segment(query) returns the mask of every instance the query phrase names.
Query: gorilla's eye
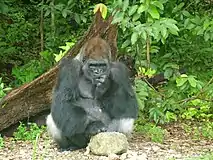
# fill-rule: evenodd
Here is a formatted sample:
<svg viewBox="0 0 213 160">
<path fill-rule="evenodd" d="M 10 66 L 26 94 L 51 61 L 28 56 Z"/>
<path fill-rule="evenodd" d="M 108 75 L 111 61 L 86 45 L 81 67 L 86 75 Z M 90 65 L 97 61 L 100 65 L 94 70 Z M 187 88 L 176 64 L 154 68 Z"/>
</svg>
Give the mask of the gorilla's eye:
<svg viewBox="0 0 213 160">
<path fill-rule="evenodd" d="M 86 57 L 83 57 L 82 62 L 84 63 L 86 61 Z"/>
<path fill-rule="evenodd" d="M 99 74 L 104 73 L 107 69 L 107 64 L 105 63 L 90 63 L 88 66 L 91 72 L 93 72 L 95 74 Z"/>
</svg>

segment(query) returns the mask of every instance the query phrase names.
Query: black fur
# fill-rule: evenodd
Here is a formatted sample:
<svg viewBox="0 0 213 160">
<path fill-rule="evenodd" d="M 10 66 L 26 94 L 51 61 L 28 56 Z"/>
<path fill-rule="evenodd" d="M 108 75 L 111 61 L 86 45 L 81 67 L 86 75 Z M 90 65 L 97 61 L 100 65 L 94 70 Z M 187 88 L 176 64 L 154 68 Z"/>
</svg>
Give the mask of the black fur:
<svg viewBox="0 0 213 160">
<path fill-rule="evenodd" d="M 53 94 L 51 110 L 51 114 L 54 121 L 57 127 L 61 132 L 61 139 L 54 138 L 55 140 L 61 148 L 69 148 L 74 149 L 86 147 L 89 140 L 91 136 L 100 132 L 111 131 L 118 131 L 119 125 L 116 120 L 124 118 L 129 118 L 136 119 L 138 112 L 138 106 L 135 95 L 130 82 L 128 75 L 127 69 L 125 65 L 119 62 L 114 62 L 109 64 L 110 68 L 110 72 L 106 80 L 99 86 L 94 87 L 92 83 L 85 80 L 84 75 L 82 69 L 83 64 L 80 61 L 73 59 L 66 58 L 61 61 L 59 68 L 58 78 L 56 84 Z M 83 83 L 79 85 L 81 79 Z"/>
</svg>

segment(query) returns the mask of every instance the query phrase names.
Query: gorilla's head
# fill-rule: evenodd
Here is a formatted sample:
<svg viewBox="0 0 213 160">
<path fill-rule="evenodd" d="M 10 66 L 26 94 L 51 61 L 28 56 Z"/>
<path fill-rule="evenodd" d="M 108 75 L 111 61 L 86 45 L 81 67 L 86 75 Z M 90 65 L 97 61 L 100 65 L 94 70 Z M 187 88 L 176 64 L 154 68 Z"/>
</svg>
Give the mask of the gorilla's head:
<svg viewBox="0 0 213 160">
<path fill-rule="evenodd" d="M 103 83 L 108 76 L 109 76 L 110 68 L 111 55 L 111 51 L 110 47 L 106 41 L 100 38 L 96 37 L 89 40 L 82 48 L 80 52 L 76 57 L 75 59 L 77 59 L 82 62 L 83 66 L 82 65 L 82 70 L 86 78 L 92 81 L 94 84 Z"/>
</svg>

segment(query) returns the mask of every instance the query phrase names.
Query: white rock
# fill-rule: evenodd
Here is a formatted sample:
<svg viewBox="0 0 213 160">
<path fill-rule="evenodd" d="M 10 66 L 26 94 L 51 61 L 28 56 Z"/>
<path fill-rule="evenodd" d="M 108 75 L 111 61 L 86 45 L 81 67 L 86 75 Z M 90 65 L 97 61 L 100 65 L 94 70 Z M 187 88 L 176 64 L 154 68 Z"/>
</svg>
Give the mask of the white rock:
<svg viewBox="0 0 213 160">
<path fill-rule="evenodd" d="M 102 132 L 92 137 L 88 145 L 89 149 L 93 154 L 98 155 L 103 155 L 107 156 L 111 154 L 121 154 L 126 152 L 128 147 L 128 143 L 127 138 L 124 134 L 116 132 Z"/>
</svg>

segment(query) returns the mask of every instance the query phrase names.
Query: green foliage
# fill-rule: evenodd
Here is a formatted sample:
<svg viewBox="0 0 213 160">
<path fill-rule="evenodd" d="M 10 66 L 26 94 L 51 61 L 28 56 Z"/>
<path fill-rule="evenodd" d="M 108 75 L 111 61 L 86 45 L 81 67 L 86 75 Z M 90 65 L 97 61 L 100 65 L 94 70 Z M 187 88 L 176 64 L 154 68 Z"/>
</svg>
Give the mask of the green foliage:
<svg viewBox="0 0 213 160">
<path fill-rule="evenodd" d="M 2 136 L 1 135 L 0 133 L 0 150 L 3 146 L 4 148 L 4 140 Z"/>
<path fill-rule="evenodd" d="M 61 57 L 62 59 L 69 50 L 75 43 L 73 42 L 66 42 L 66 46 L 60 46 L 59 48 L 63 49 L 59 51 L 61 52 L 58 54 L 54 54 L 55 58 L 56 63 L 57 62 L 61 60 Z M 65 51 L 62 51 L 63 50 Z"/>
<path fill-rule="evenodd" d="M 44 51 L 40 53 L 41 58 L 39 59 L 41 60 L 32 60 L 25 64 L 26 65 L 14 67 L 12 70 L 12 75 L 14 75 L 16 79 L 15 84 L 15 85 L 19 85 L 30 82 L 49 69 L 53 64 L 53 57 L 52 53 L 51 53 L 47 51 Z"/>
<path fill-rule="evenodd" d="M 200 156 L 196 157 L 195 156 L 188 158 L 184 159 L 187 160 L 212 160 L 213 154 L 213 153 L 207 153 Z"/>
<path fill-rule="evenodd" d="M 37 137 L 46 130 L 46 127 L 43 126 L 39 127 L 36 125 L 38 124 L 32 123 L 27 124 L 29 125 L 28 127 L 24 124 L 20 122 L 20 123 L 19 127 L 18 127 L 16 132 L 14 132 L 14 136 L 15 140 L 25 140 L 23 141 L 30 140 L 36 140 Z"/>
<path fill-rule="evenodd" d="M 136 125 L 136 130 L 135 128 L 136 132 L 138 132 L 144 134 L 147 138 L 151 139 L 153 142 L 162 143 L 163 143 L 164 139 L 164 130 L 160 127 L 150 123 L 148 123 L 144 125 Z"/>
<path fill-rule="evenodd" d="M 2 77 L 0 77 L 0 101 L 1 99 L 2 98 L 6 95 L 7 91 L 11 90 L 13 88 L 8 87 L 5 87 L 5 85 L 2 81 Z"/>
<path fill-rule="evenodd" d="M 207 140 L 212 140 L 213 138 L 213 122 L 206 121 L 204 122 L 192 125 L 183 124 L 183 128 L 185 132 L 189 135 L 191 135 L 193 139 L 198 140 L 202 138 L 209 139 Z"/>
</svg>

